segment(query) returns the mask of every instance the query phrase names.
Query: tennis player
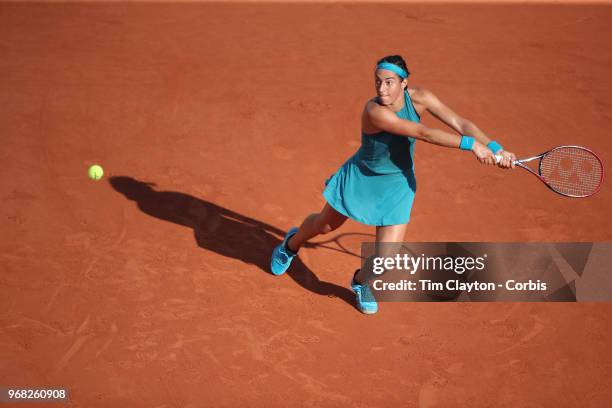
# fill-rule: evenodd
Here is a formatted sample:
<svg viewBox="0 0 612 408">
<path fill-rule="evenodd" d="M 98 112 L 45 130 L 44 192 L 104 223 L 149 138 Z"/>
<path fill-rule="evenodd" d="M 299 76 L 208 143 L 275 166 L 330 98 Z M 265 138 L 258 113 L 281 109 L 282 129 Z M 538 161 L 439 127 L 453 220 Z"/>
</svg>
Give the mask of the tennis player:
<svg viewBox="0 0 612 408">
<path fill-rule="evenodd" d="M 376 66 L 374 79 L 377 96 L 366 102 L 361 119 L 362 127 L 361 148 L 344 163 L 336 173 L 327 180 L 323 194 L 327 202 L 321 212 L 308 215 L 299 228 L 294 227 L 289 230 L 282 243 L 274 249 L 271 259 L 271 270 L 274 275 L 280 275 L 286 272 L 303 243 L 320 234 L 326 234 L 338 228 L 349 218 L 367 225 L 376 226 L 376 242 L 403 242 L 416 190 L 413 158 L 415 141 L 420 140 L 445 147 L 465 150 L 472 153 L 480 163 L 505 168 L 513 167 L 514 154 L 504 150 L 498 142 L 492 140 L 473 123 L 457 114 L 444 104 L 430 91 L 420 88 L 408 88 L 409 71 L 402 56 L 394 55 L 381 59 Z M 369 277 L 360 276 L 358 269 L 352 278 L 351 287 L 356 295 L 356 305 L 361 312 L 369 314 L 376 313 L 378 306 L 368 284 Z M 425 126 L 420 123 L 421 115 L 427 111 L 454 130 L 457 134 Z M 497 163 L 494 154 L 502 155 L 502 160 Z"/>
</svg>

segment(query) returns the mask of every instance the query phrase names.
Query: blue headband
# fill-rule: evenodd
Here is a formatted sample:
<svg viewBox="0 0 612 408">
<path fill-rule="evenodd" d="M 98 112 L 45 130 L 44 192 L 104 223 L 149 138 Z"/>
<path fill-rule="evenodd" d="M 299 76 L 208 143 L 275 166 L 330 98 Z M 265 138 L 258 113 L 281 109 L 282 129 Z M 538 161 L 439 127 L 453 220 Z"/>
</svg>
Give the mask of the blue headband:
<svg viewBox="0 0 612 408">
<path fill-rule="evenodd" d="M 395 73 L 403 79 L 407 78 L 408 74 L 405 70 L 398 66 L 394 64 L 386 62 L 382 62 L 377 65 L 377 69 L 382 69 L 391 71 Z"/>
</svg>

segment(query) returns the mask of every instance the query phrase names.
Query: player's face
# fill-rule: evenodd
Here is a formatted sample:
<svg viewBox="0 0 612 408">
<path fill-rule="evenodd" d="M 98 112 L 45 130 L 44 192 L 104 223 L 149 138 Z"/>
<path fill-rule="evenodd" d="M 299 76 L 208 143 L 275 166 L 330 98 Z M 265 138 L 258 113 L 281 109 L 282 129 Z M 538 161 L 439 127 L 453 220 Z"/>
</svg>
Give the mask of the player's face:
<svg viewBox="0 0 612 408">
<path fill-rule="evenodd" d="M 403 90 L 406 84 L 406 80 L 402 80 L 398 75 L 388 70 L 380 69 L 375 72 L 375 86 L 379 102 L 383 105 L 390 105 L 397 101 L 403 94 Z"/>
</svg>

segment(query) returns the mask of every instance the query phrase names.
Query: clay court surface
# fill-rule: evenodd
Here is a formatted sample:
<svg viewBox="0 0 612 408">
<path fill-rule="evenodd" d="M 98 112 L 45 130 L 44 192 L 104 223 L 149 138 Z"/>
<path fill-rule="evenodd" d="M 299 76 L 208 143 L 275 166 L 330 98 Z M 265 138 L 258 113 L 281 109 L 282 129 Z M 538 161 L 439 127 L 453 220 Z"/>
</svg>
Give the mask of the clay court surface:
<svg viewBox="0 0 612 408">
<path fill-rule="evenodd" d="M 612 7 L 607 5 L 521 4 L 391 4 L 94 3 L 68 4 L 0 3 L 0 134 L 2 234 L 0 240 L 0 386 L 62 386 L 71 389 L 71 407 L 230 407 L 234 406 L 375 407 L 611 407 L 611 303 L 383 303 L 377 316 L 363 316 L 354 307 L 348 283 L 360 260 L 339 247 L 358 253 L 360 242 L 373 239 L 373 228 L 351 222 L 302 251 L 288 275 L 276 278 L 267 272 L 270 253 L 286 230 L 323 206 L 323 182 L 359 147 L 361 107 L 374 94 L 372 70 L 377 59 L 392 52 L 404 55 L 412 72 L 410 86 L 424 86 L 522 158 L 564 143 L 591 147 L 612 169 L 612 79 Z M 507 171 L 479 165 L 470 154 L 418 142 L 416 148 L 417 194 L 406 241 L 612 241 L 610 182 L 592 199 L 576 200 L 556 196 L 523 170 Z M 97 183 L 86 177 L 87 167 L 95 162 L 104 166 L 106 177 Z"/>
</svg>

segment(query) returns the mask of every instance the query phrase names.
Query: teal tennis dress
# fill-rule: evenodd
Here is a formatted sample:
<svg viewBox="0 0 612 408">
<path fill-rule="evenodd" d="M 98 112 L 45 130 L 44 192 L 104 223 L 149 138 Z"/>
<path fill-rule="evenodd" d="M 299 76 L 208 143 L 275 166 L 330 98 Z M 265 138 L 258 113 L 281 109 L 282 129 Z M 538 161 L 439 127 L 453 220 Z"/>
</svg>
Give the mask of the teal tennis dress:
<svg viewBox="0 0 612 408">
<path fill-rule="evenodd" d="M 362 133 L 362 141 L 360 149 L 342 165 L 339 170 L 325 182 L 326 186 L 323 195 L 329 204 L 337 211 L 356 221 L 369 225 L 382 226 L 408 223 L 416 190 L 416 182 L 413 159 L 415 139 L 389 133 L 385 131 L 370 135 Z M 420 119 L 414 107 L 407 91 L 404 92 L 405 106 L 397 114 L 400 118 L 419 123 Z"/>
</svg>

